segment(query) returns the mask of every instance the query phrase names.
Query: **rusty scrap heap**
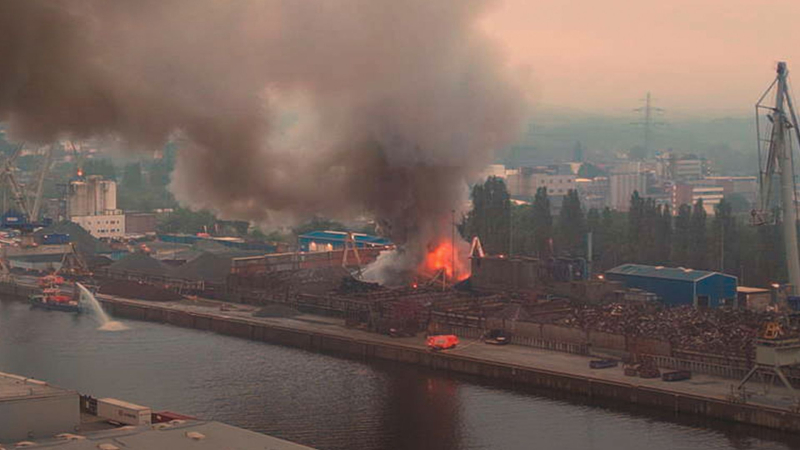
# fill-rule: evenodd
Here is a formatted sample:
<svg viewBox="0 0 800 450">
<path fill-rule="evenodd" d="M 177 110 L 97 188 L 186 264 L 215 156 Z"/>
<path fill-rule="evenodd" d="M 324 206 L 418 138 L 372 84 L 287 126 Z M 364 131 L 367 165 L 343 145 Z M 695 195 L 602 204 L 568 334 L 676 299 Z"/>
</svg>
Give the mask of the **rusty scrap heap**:
<svg viewBox="0 0 800 450">
<path fill-rule="evenodd" d="M 688 306 L 668 308 L 649 308 L 613 303 L 600 306 L 583 306 L 574 308 L 568 315 L 554 323 L 589 330 L 656 339 L 670 342 L 677 349 L 724 355 L 745 356 L 751 354 L 753 341 L 757 336 L 764 323 L 776 320 L 775 314 L 759 313 L 743 310 L 715 309 L 698 309 Z"/>
</svg>

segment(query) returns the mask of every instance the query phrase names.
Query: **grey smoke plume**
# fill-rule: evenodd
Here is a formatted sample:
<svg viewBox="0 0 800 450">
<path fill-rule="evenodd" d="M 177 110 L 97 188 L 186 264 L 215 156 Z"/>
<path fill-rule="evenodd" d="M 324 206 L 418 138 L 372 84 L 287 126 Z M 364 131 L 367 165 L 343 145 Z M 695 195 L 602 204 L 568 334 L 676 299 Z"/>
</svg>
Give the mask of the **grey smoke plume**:
<svg viewBox="0 0 800 450">
<path fill-rule="evenodd" d="M 131 147 L 152 149 L 177 136 L 184 140 L 171 186 L 178 200 L 194 207 L 210 208 L 224 217 L 262 222 L 302 219 L 316 213 L 336 217 L 355 212 L 371 212 L 384 223 L 388 234 L 399 243 L 435 234 L 436 219 L 449 213 L 463 195 L 464 181 L 490 160 L 491 150 L 509 143 L 520 129 L 524 98 L 492 44 L 477 26 L 490 0 L 127 0 L 3 0 L 0 4 L 0 121 L 7 121 L 15 138 L 42 141 L 65 137 L 109 136 L 126 141 Z"/>
</svg>

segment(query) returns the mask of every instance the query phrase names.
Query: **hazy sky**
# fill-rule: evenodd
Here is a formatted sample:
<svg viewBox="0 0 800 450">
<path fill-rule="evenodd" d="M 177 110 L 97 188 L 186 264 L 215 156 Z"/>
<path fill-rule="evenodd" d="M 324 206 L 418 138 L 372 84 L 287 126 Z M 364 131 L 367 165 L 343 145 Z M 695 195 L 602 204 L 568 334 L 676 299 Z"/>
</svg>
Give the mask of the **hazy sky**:
<svg viewBox="0 0 800 450">
<path fill-rule="evenodd" d="M 709 112 L 749 113 L 754 103 L 773 78 L 775 63 L 784 59 L 800 80 L 800 0 L 499 0 L 484 22 L 488 31 L 505 45 L 510 59 L 528 79 L 533 98 L 539 105 L 555 105 L 595 112 L 622 112 L 638 106 L 646 91 L 651 91 L 659 106 L 666 108 L 671 116 Z"/>
</svg>

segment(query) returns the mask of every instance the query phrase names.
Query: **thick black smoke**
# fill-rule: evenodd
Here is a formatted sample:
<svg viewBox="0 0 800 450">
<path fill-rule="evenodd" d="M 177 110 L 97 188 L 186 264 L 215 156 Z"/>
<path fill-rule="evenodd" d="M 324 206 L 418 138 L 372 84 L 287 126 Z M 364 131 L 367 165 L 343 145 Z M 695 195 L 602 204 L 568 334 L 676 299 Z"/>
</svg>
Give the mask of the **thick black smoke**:
<svg viewBox="0 0 800 450">
<path fill-rule="evenodd" d="M 523 108 L 522 93 L 478 25 L 488 0 L 63 0 L 1 0 L 0 5 L 0 121 L 9 122 L 14 137 L 38 141 L 105 136 L 123 140 L 133 148 L 151 149 L 176 136 L 184 141 L 172 182 L 173 193 L 184 204 L 212 209 L 224 217 L 262 222 L 296 220 L 316 214 L 335 216 L 368 211 L 381 220 L 390 236 L 401 243 L 435 233 L 436 218 L 448 214 L 462 197 L 464 180 L 490 160 L 490 150 L 509 143 L 518 131 Z"/>
</svg>

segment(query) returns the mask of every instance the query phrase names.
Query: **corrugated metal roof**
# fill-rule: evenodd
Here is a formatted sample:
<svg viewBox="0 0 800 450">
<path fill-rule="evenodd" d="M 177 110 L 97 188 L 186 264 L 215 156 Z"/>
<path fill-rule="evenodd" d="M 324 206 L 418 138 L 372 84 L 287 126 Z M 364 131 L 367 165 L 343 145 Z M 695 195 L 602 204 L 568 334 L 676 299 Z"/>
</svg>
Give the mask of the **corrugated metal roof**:
<svg viewBox="0 0 800 450">
<path fill-rule="evenodd" d="M 347 232 L 335 231 L 313 231 L 300 236 L 298 237 L 302 239 L 322 239 L 332 241 L 344 241 L 347 236 Z M 382 245 L 391 243 L 390 241 L 384 238 L 377 236 L 368 235 L 360 233 L 353 233 L 353 237 L 356 242 L 373 243 Z"/>
<path fill-rule="evenodd" d="M 709 271 L 690 269 L 680 267 L 676 268 L 670 267 L 641 265 L 637 264 L 624 264 L 609 270 L 605 273 L 624 275 L 665 279 L 695 282 L 712 275 L 717 274 L 730 277 L 729 275 Z"/>
</svg>

